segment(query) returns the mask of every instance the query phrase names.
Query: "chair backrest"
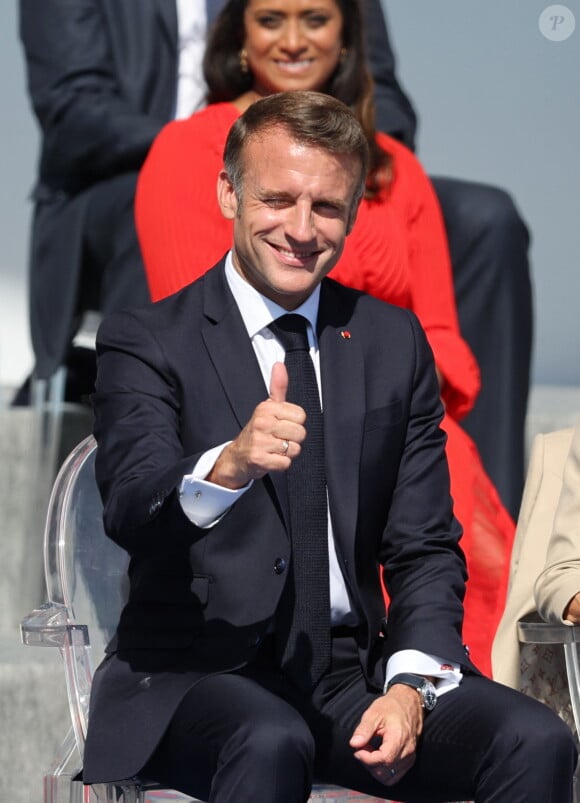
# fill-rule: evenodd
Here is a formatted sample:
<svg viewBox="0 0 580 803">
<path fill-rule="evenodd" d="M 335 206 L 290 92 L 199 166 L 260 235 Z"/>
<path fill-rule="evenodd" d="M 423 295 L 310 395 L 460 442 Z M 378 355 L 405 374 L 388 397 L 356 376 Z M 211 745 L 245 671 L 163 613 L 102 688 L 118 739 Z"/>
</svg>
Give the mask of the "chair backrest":
<svg viewBox="0 0 580 803">
<path fill-rule="evenodd" d="M 67 680 L 70 704 L 79 706 L 81 719 L 81 733 L 76 736 L 84 740 L 88 710 L 88 693 L 94 669 L 103 658 L 106 645 L 114 633 L 126 596 L 128 582 L 126 573 L 128 562 L 128 554 L 105 535 L 102 517 L 103 507 L 95 480 L 94 465 L 97 446 L 93 436 L 88 436 L 70 454 L 63 465 L 54 484 L 50 499 L 44 537 L 44 562 L 49 604 L 64 610 L 69 631 L 73 633 L 77 630 L 85 635 L 77 644 L 73 638 L 71 644 L 77 651 Z M 77 700 L 71 700 L 71 695 L 76 695 Z M 79 672 L 79 662 L 84 664 Z M 85 676 L 84 686 L 80 681 Z"/>
</svg>

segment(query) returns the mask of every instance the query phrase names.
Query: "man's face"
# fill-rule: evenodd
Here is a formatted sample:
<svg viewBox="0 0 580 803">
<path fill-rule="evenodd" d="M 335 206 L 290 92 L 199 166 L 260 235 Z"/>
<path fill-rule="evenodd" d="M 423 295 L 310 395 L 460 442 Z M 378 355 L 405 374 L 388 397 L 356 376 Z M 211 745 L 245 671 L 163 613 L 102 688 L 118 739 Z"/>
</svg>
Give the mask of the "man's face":
<svg viewBox="0 0 580 803">
<path fill-rule="evenodd" d="M 244 169 L 242 198 L 240 204 L 225 172 L 221 173 L 218 182 L 218 198 L 223 215 L 234 222 L 233 262 L 236 269 L 255 289 L 287 310 L 295 309 L 305 301 L 326 274 L 334 267 L 342 252 L 345 238 L 354 222 L 354 196 L 360 176 L 360 163 L 355 156 L 329 153 L 321 149 L 297 144 L 282 127 L 248 140 L 243 151 Z"/>
</svg>

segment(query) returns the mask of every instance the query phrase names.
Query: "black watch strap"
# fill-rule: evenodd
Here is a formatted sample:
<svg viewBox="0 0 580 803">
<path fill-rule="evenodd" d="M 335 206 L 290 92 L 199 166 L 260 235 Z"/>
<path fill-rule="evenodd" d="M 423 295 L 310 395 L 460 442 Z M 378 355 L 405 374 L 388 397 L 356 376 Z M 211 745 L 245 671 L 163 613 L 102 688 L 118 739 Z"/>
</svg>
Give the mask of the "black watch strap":
<svg viewBox="0 0 580 803">
<path fill-rule="evenodd" d="M 408 686 L 415 689 L 420 694 L 422 707 L 427 711 L 433 710 L 437 701 L 437 697 L 434 684 L 423 676 L 410 673 L 400 673 L 392 677 L 387 685 L 387 691 L 394 685 L 400 684 Z"/>
</svg>

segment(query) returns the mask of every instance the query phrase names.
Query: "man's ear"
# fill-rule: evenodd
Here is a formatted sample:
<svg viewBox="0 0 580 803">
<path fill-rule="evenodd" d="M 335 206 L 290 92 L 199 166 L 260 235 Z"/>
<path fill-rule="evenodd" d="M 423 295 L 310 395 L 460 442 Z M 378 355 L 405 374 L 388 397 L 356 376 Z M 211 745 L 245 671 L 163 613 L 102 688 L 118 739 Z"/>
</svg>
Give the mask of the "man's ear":
<svg viewBox="0 0 580 803">
<path fill-rule="evenodd" d="M 235 219 L 237 213 L 238 205 L 237 199 L 233 185 L 226 171 L 222 170 L 218 176 L 217 189 L 217 193 L 218 203 L 223 216 L 229 220 Z"/>
</svg>

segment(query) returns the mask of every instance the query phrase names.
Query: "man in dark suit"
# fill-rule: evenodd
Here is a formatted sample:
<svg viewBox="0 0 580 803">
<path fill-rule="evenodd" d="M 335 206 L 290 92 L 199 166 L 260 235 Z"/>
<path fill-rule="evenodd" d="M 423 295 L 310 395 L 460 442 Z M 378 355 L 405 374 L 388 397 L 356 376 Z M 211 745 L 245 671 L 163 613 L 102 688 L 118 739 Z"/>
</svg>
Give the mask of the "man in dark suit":
<svg viewBox="0 0 580 803">
<path fill-rule="evenodd" d="M 324 278 L 339 258 L 363 192 L 368 160 L 366 138 L 352 113 L 337 100 L 314 92 L 279 93 L 254 103 L 232 127 L 217 190 L 221 212 L 235 223 L 233 251 L 199 280 L 158 304 L 106 318 L 98 337 L 98 377 L 94 401 L 98 447 L 96 469 L 108 535 L 130 552 L 130 592 L 116 635 L 94 680 L 82 777 L 89 783 L 118 780 L 140 773 L 205 800 L 245 803 L 303 803 L 314 778 L 396 800 L 571 801 L 576 752 L 569 729 L 546 707 L 478 674 L 460 641 L 465 568 L 450 496 L 438 385 L 431 352 L 415 316 Z M 378 568 L 380 564 L 392 600 L 386 620 Z"/>
</svg>

